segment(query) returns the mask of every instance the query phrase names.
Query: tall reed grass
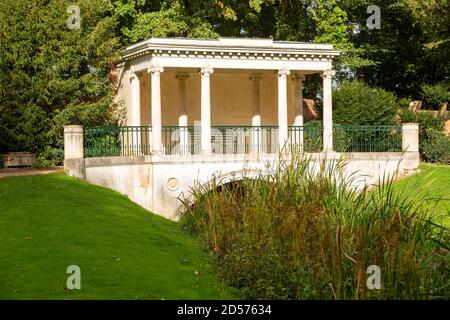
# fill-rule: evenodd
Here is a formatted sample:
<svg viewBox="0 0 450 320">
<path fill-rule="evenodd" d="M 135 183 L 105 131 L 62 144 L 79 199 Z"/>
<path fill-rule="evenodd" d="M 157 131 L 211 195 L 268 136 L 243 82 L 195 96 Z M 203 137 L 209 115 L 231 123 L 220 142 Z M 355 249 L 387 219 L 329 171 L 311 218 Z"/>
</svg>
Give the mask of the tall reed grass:
<svg viewBox="0 0 450 320">
<path fill-rule="evenodd" d="M 450 241 L 449 230 L 433 224 L 434 212 L 425 210 L 421 203 L 414 202 L 407 196 L 393 192 L 393 179 L 389 179 L 371 190 L 357 190 L 351 187 L 353 177 L 344 180 L 344 162 L 324 160 L 315 161 L 295 153 L 289 161 L 282 159 L 272 166 L 269 175 L 262 174 L 255 178 L 224 184 L 219 178 L 207 185 L 197 186 L 192 190 L 194 203 L 184 200 L 184 212 L 181 219 L 182 226 L 197 236 L 206 249 L 214 253 L 216 265 L 220 275 L 229 285 L 240 290 L 244 298 L 257 299 L 421 299 L 449 297 L 450 287 L 449 268 L 450 262 L 449 245 Z M 367 268 L 372 265 L 380 266 L 381 273 L 381 289 L 369 290 L 366 284 L 368 276 Z"/>
</svg>

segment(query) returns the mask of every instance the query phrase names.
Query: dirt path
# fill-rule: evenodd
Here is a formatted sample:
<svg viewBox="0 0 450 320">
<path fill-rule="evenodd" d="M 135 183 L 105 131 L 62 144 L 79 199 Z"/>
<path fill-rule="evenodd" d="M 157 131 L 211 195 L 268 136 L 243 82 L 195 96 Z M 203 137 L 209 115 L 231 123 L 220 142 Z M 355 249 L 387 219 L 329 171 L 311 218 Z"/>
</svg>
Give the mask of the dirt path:
<svg viewBox="0 0 450 320">
<path fill-rule="evenodd" d="M 56 168 L 44 169 L 20 168 L 14 168 L 0 169 L 0 178 L 14 176 L 29 176 L 34 175 L 47 174 L 63 170 L 63 167 L 54 167 Z"/>
</svg>

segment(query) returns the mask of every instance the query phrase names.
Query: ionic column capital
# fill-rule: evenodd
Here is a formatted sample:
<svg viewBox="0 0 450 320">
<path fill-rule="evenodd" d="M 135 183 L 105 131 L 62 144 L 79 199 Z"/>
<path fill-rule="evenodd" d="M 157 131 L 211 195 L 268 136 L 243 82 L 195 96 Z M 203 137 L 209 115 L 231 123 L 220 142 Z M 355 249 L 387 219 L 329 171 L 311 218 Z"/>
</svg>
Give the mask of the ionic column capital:
<svg viewBox="0 0 450 320">
<path fill-rule="evenodd" d="M 278 76 L 281 77 L 285 77 L 289 75 L 290 75 L 290 70 L 286 69 L 281 69 L 279 70 L 278 71 Z"/>
<path fill-rule="evenodd" d="M 207 77 L 211 75 L 214 71 L 214 69 L 209 67 L 203 67 L 205 68 L 201 68 L 200 72 L 201 76 L 203 76 Z"/>
<path fill-rule="evenodd" d="M 153 65 L 147 69 L 147 72 L 152 75 L 156 75 L 158 76 L 162 73 L 164 72 L 164 68 L 161 66 L 154 64 L 156 65 Z"/>
<path fill-rule="evenodd" d="M 335 76 L 336 72 L 337 71 L 333 70 L 329 69 L 331 70 L 324 70 L 322 76 L 322 78 L 326 79 L 330 79 Z"/>
</svg>

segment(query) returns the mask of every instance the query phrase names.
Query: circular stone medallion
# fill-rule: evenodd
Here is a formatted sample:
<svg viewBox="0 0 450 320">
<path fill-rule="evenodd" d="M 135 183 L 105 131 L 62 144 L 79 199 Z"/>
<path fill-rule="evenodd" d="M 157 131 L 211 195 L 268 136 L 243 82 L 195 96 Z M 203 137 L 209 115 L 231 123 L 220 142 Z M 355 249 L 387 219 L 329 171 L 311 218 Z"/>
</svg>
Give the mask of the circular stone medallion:
<svg viewBox="0 0 450 320">
<path fill-rule="evenodd" d="M 179 189 L 180 185 L 179 180 L 176 178 L 169 178 L 167 182 L 167 188 L 171 191 L 175 191 Z"/>
</svg>

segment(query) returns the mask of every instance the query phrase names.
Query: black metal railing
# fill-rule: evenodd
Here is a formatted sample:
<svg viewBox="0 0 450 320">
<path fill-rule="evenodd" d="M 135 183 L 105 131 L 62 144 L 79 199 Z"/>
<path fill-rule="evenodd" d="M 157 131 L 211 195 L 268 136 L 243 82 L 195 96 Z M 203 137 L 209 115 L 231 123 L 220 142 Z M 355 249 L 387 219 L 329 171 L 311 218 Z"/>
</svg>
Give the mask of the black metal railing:
<svg viewBox="0 0 450 320">
<path fill-rule="evenodd" d="M 334 125 L 333 130 L 333 140 L 334 150 L 338 152 L 402 152 L 402 131 L 400 125 L 388 125 L 366 126 Z"/>
<path fill-rule="evenodd" d="M 103 157 L 149 155 L 152 151 L 152 128 L 148 126 L 99 126 L 97 127 L 85 127 L 84 134 L 85 157 Z M 275 154 L 280 150 L 277 126 L 211 126 L 211 149 L 214 154 Z M 402 137 L 401 126 L 355 126 L 333 125 L 333 140 L 334 150 L 338 152 L 402 152 Z M 195 155 L 201 153 L 201 126 L 162 126 L 162 139 L 163 153 L 167 155 Z M 288 127 L 288 141 L 284 148 L 306 152 L 321 152 L 323 148 L 323 127 L 319 125 L 309 125 Z"/>
<path fill-rule="evenodd" d="M 132 156 L 151 153 L 151 126 L 99 126 L 95 127 L 84 127 L 84 147 L 85 157 L 101 157 L 124 156 Z"/>
</svg>

